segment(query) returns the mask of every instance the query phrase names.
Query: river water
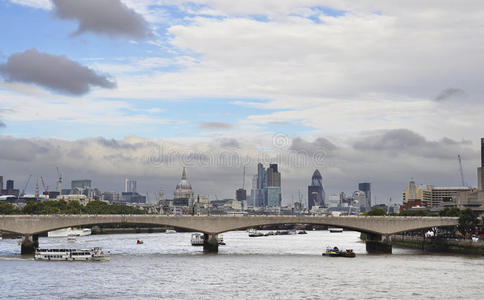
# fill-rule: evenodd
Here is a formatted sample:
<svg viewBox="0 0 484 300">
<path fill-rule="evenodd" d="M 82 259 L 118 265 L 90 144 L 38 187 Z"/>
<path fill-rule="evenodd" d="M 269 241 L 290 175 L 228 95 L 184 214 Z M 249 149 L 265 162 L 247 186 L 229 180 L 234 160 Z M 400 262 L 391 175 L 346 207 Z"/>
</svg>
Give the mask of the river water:
<svg viewBox="0 0 484 300">
<path fill-rule="evenodd" d="M 78 238 L 76 243 L 68 243 L 65 238 L 39 238 L 40 247 L 51 248 L 86 248 L 100 246 L 111 253 L 111 262 L 52 262 L 34 261 L 31 256 L 21 256 L 17 240 L 0 240 L 0 298 L 17 299 L 51 299 L 62 298 L 85 299 L 246 299 L 482 299 L 484 294 L 484 257 L 428 254 L 415 250 L 394 248 L 392 255 L 366 255 L 365 244 L 360 241 L 358 232 L 331 233 L 324 231 L 311 231 L 306 235 L 295 235 L 249 238 L 246 231 L 226 232 L 223 237 L 227 245 L 219 247 L 219 254 L 204 254 L 201 248 L 190 246 L 190 233 L 167 234 L 163 233 L 110 235 L 96 235 Z M 334 258 L 320 256 L 327 245 L 354 249 L 357 258 Z M 136 239 L 142 239 L 145 243 L 137 246 Z"/>
</svg>

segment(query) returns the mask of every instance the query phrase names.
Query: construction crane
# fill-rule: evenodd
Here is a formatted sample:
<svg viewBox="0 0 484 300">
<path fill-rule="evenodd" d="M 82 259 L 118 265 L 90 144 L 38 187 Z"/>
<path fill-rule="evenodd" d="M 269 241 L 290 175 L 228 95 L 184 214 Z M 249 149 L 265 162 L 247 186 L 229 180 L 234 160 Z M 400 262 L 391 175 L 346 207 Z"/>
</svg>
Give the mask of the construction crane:
<svg viewBox="0 0 484 300">
<path fill-rule="evenodd" d="M 42 176 L 39 178 L 41 178 L 41 182 L 44 189 L 43 195 L 48 195 L 48 186 L 46 186 Z"/>
<path fill-rule="evenodd" d="M 464 174 L 462 164 L 461 156 L 459 153 L 458 155 L 459 171 L 460 175 L 461 183 L 462 186 L 466 186 L 464 178 Z"/>
<path fill-rule="evenodd" d="M 57 173 L 58 175 L 58 179 L 56 187 L 56 190 L 60 195 L 62 191 L 62 174 L 60 172 L 58 167 L 56 166 Z"/>
<path fill-rule="evenodd" d="M 32 174 L 30 174 L 27 181 L 22 190 L 20 196 L 24 196 L 25 194 L 25 192 L 26 188 L 27 188 L 32 176 Z"/>
</svg>

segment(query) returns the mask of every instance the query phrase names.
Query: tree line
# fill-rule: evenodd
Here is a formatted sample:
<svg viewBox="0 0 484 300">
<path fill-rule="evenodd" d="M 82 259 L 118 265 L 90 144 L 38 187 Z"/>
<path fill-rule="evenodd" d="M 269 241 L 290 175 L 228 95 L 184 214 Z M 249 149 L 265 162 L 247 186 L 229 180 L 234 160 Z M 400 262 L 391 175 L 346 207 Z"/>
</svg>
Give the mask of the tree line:
<svg viewBox="0 0 484 300">
<path fill-rule="evenodd" d="M 50 214 L 146 214 L 146 211 L 133 207 L 123 205 L 109 204 L 105 202 L 96 200 L 90 202 L 85 206 L 81 205 L 79 201 L 69 201 L 61 200 L 57 201 L 50 200 L 46 201 L 38 202 L 31 201 L 27 202 L 22 208 L 17 208 L 9 202 L 0 202 L 0 215 L 29 214 L 37 215 Z"/>
</svg>

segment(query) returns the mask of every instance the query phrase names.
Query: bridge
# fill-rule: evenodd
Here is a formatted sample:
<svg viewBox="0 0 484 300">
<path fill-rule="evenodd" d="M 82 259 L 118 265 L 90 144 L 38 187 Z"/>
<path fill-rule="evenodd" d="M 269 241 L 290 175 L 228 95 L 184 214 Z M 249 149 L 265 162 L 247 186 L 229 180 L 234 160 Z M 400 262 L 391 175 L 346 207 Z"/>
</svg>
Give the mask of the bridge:
<svg viewBox="0 0 484 300">
<path fill-rule="evenodd" d="M 367 235 L 366 247 L 368 252 L 391 252 L 391 235 L 403 232 L 426 229 L 434 227 L 458 226 L 458 217 L 408 217 L 386 216 L 345 216 L 341 217 L 329 216 L 174 216 L 152 215 L 0 215 L 0 232 L 16 233 L 22 235 L 21 254 L 33 253 L 38 245 L 38 234 L 62 228 L 87 226 L 107 224 L 145 224 L 166 226 L 204 233 L 204 250 L 208 252 L 218 252 L 217 235 L 224 232 L 267 225 L 290 224 L 324 225 L 344 228 L 361 232 Z"/>
</svg>

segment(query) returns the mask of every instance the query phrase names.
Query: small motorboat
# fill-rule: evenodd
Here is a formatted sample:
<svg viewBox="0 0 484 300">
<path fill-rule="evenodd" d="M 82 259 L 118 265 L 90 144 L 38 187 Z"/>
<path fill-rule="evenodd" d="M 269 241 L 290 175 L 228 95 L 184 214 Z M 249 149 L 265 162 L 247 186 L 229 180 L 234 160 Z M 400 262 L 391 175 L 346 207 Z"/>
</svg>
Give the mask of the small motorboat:
<svg viewBox="0 0 484 300">
<path fill-rule="evenodd" d="M 344 251 L 339 250 L 338 247 L 332 247 L 334 248 L 328 247 L 324 253 L 322 253 L 323 256 L 338 257 L 347 257 L 351 258 L 356 256 L 352 249 L 347 249 Z"/>
<path fill-rule="evenodd" d="M 297 231 L 297 234 L 306 234 L 308 233 L 304 230 L 301 230 Z"/>
<path fill-rule="evenodd" d="M 220 233 L 217 238 L 219 246 L 220 245 L 226 245 L 226 243 L 225 243 L 222 235 Z"/>
<path fill-rule="evenodd" d="M 137 240 L 137 244 L 143 244 L 145 243 L 141 240 Z"/>
</svg>

